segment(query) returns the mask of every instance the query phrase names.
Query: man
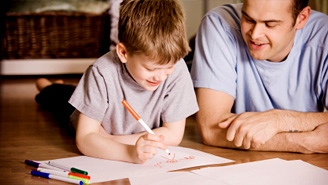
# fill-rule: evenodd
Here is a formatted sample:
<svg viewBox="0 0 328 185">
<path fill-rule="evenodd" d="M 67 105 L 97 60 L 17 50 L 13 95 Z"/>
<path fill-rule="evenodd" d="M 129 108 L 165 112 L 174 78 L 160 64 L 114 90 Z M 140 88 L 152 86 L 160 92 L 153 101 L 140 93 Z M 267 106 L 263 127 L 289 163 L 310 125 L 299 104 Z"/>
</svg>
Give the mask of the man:
<svg viewBox="0 0 328 185">
<path fill-rule="evenodd" d="M 328 16 L 311 10 L 307 0 L 244 0 L 244 4 L 227 5 L 211 10 L 203 19 L 196 37 L 196 47 L 191 71 L 200 109 L 196 116 L 197 123 L 204 143 L 210 145 L 224 147 L 266 151 L 279 151 L 309 153 L 328 153 L 328 113 L 324 110 L 328 108 L 328 50 Z"/>
</svg>

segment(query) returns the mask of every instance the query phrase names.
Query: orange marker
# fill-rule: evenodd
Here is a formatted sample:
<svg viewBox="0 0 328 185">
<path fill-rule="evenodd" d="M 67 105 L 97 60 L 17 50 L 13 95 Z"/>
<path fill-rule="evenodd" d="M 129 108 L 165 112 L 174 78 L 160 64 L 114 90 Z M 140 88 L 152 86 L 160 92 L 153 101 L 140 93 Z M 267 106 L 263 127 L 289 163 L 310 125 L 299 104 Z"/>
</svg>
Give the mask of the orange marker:
<svg viewBox="0 0 328 185">
<path fill-rule="evenodd" d="M 155 134 L 149 127 L 134 110 L 128 103 L 126 100 L 123 100 L 122 103 L 126 109 L 130 112 L 133 117 L 145 128 L 148 133 Z M 170 153 L 168 149 L 166 149 L 165 151 L 169 156 L 170 154 Z"/>
</svg>

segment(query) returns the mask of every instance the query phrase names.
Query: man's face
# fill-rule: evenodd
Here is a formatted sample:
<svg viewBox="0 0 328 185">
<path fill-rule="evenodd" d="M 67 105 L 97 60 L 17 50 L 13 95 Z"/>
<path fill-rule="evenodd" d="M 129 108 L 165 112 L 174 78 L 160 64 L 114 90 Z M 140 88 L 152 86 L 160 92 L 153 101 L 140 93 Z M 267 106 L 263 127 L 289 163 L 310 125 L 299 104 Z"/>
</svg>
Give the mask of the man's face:
<svg viewBox="0 0 328 185">
<path fill-rule="evenodd" d="M 279 62 L 285 59 L 289 53 L 293 45 L 294 37 L 296 33 L 296 29 L 293 24 L 292 11 L 291 6 L 292 0 L 244 0 L 244 4 L 242 9 L 242 13 L 241 26 L 242 35 L 248 48 L 250 53 L 254 59 L 261 60 L 266 60 L 274 62 Z"/>
</svg>

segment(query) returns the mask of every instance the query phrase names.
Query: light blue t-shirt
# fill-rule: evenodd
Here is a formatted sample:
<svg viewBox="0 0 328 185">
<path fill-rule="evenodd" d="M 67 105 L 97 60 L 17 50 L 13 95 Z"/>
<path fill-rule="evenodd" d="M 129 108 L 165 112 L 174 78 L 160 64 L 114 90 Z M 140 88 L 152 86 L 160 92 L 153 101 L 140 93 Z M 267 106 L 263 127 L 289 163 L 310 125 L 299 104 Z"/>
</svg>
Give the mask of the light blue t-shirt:
<svg viewBox="0 0 328 185">
<path fill-rule="evenodd" d="M 231 5 L 225 5 L 216 8 L 207 13 L 204 17 L 199 28 L 196 39 L 196 47 L 191 71 L 194 85 L 197 88 L 209 88 L 227 93 L 235 98 L 234 108 L 233 112 L 238 113 L 254 111 L 263 111 L 271 109 L 284 109 L 308 112 L 314 112 L 321 111 L 328 107 L 328 26 L 328 16 L 320 12 L 312 11 L 309 21 L 303 29 L 297 31 L 294 45 L 286 60 L 278 63 L 263 60 L 261 61 L 253 59 L 249 53 L 241 34 L 240 21 L 242 4 L 235 4 Z"/>
</svg>

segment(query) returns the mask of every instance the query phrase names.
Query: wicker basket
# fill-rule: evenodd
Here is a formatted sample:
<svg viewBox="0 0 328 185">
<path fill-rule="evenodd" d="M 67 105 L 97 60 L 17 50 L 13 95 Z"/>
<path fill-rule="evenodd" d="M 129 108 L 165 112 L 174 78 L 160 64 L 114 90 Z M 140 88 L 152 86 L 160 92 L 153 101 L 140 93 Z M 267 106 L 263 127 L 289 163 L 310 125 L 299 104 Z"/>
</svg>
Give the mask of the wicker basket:
<svg viewBox="0 0 328 185">
<path fill-rule="evenodd" d="M 4 41 L 4 58 L 11 59 L 28 59 L 47 58 L 97 58 L 109 50 L 109 32 L 110 24 L 107 12 L 102 14 L 95 14 L 76 12 L 69 12 L 56 11 L 52 12 L 32 13 L 18 13 L 10 12 L 6 14 L 6 31 Z"/>
</svg>

